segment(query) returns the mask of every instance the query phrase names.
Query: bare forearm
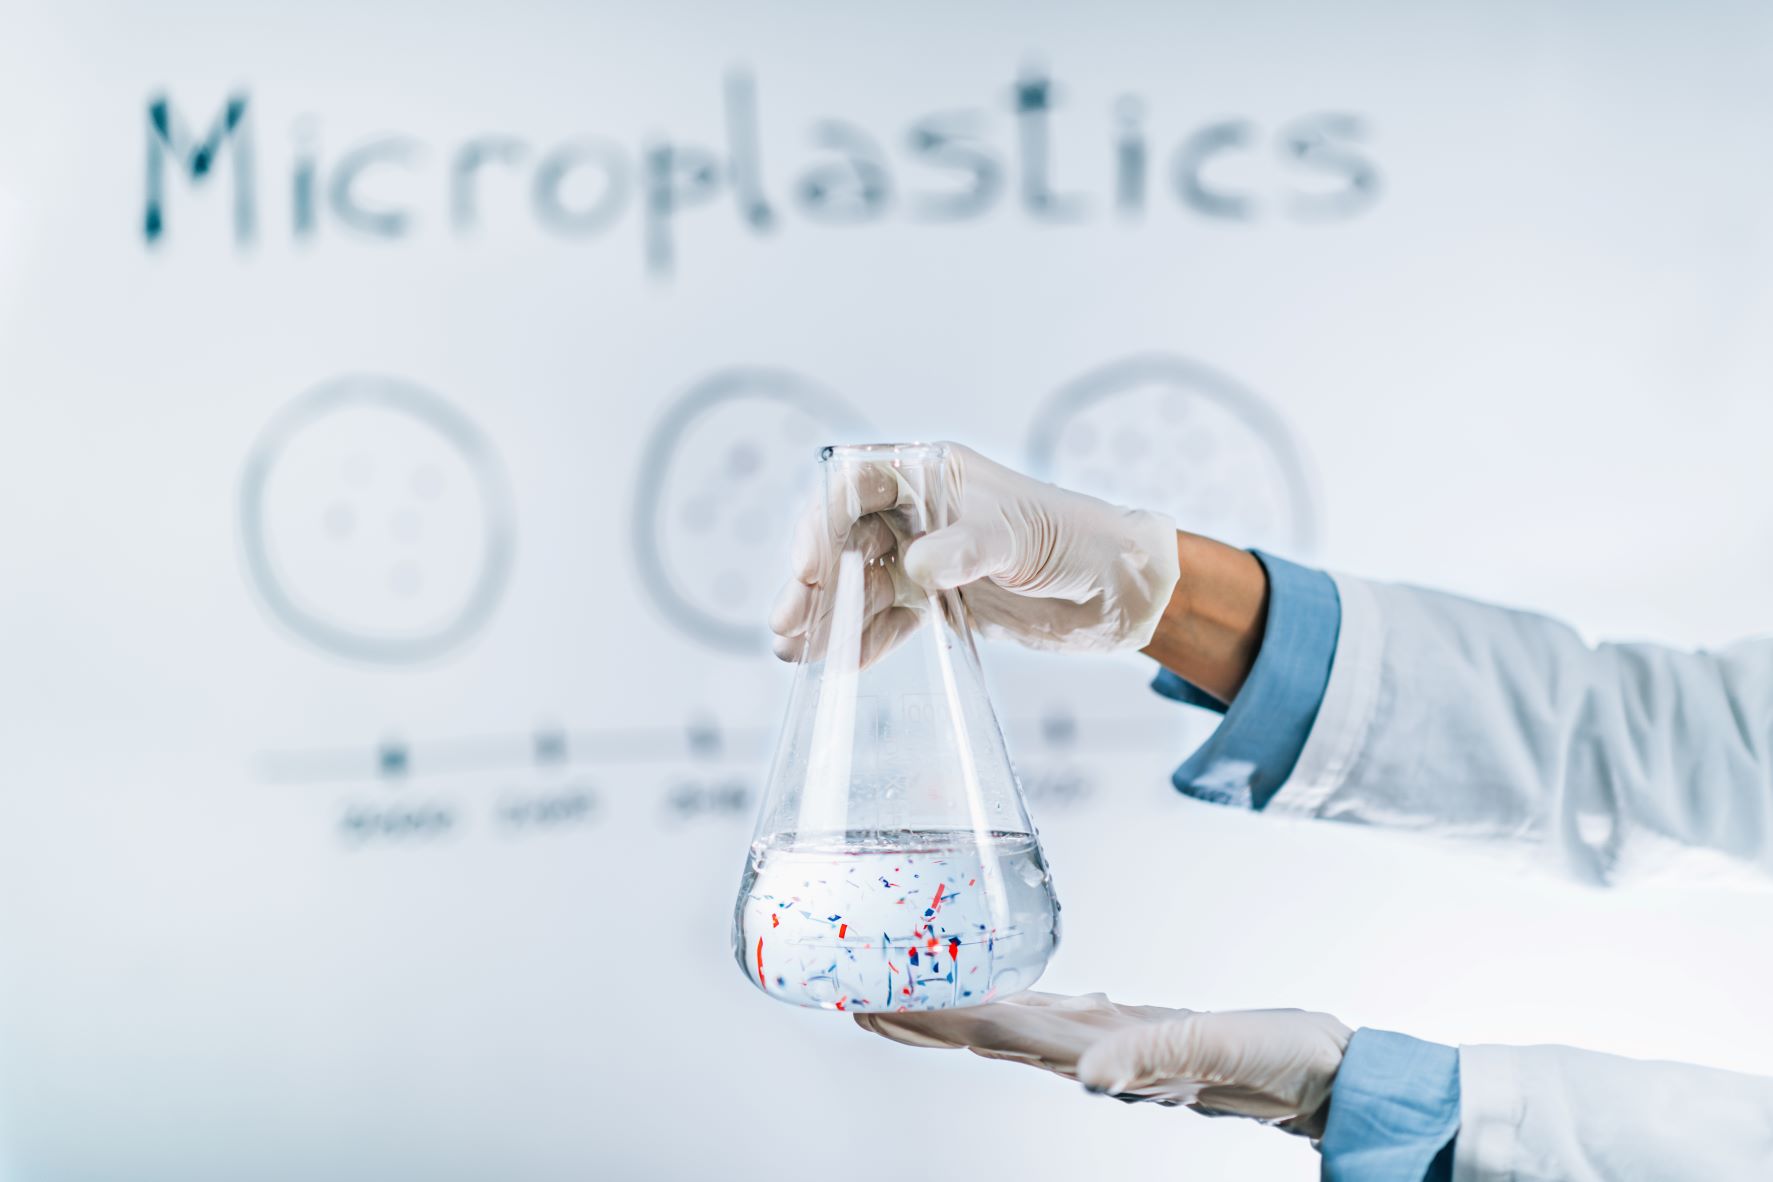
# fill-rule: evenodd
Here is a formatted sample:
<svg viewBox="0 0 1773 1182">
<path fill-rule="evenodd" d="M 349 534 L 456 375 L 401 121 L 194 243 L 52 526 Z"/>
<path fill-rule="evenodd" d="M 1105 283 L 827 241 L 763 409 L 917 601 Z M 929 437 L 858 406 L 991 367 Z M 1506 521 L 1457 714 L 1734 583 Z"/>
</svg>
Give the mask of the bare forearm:
<svg viewBox="0 0 1773 1182">
<path fill-rule="evenodd" d="M 1243 685 L 1257 657 L 1265 627 L 1268 592 L 1267 576 L 1259 561 L 1249 552 L 1178 530 L 1177 543 L 1181 576 L 1151 641 L 1142 651 L 1192 684 L 1228 703 Z"/>
</svg>

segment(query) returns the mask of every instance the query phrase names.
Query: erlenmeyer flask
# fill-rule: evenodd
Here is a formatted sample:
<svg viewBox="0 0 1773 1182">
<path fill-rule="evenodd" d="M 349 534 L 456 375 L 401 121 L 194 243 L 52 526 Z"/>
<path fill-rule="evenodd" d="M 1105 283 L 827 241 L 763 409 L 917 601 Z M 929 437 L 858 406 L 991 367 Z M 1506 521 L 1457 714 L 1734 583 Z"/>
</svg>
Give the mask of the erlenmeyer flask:
<svg viewBox="0 0 1773 1182">
<path fill-rule="evenodd" d="M 954 502 L 941 444 L 825 447 L 821 454 L 829 526 L 827 564 L 768 781 L 733 920 L 736 958 L 749 979 L 771 996 L 796 1005 L 860 1012 L 942 1009 L 980 1004 L 1033 985 L 1059 939 L 1058 904 L 984 685 L 966 607 L 959 592 L 927 593 L 902 575 L 900 552 L 917 537 L 950 524 Z M 859 509 L 887 505 L 849 526 Z"/>
</svg>

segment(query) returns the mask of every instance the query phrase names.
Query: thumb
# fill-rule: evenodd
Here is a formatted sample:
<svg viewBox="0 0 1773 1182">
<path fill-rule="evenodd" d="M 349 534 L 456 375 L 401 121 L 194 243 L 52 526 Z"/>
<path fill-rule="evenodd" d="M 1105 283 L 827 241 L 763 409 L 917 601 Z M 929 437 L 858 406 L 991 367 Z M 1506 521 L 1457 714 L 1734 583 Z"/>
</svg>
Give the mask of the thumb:
<svg viewBox="0 0 1773 1182">
<path fill-rule="evenodd" d="M 916 540 L 905 551 L 903 561 L 904 572 L 925 590 L 938 591 L 961 587 L 1000 572 L 1008 566 L 1008 546 L 996 536 L 999 531 L 984 533 L 968 523 L 959 523 L 930 533 Z"/>
</svg>

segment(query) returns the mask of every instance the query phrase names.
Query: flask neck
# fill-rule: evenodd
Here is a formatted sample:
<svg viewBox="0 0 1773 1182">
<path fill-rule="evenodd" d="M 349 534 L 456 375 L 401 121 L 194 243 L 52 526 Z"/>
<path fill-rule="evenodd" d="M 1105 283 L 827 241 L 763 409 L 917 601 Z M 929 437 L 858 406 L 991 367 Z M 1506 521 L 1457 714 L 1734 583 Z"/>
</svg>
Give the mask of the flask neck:
<svg viewBox="0 0 1773 1182">
<path fill-rule="evenodd" d="M 832 526 L 840 533 L 861 516 L 870 513 L 883 513 L 898 534 L 916 536 L 950 524 L 951 502 L 947 445 L 939 443 L 886 443 L 825 446 L 820 453 Z"/>
</svg>

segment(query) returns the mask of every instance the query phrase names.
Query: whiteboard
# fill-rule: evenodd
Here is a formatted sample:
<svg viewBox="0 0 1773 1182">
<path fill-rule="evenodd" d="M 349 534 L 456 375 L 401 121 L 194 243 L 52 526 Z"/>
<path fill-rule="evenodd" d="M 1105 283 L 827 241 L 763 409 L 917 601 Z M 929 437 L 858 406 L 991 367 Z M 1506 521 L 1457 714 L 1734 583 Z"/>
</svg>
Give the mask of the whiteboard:
<svg viewBox="0 0 1773 1182">
<path fill-rule="evenodd" d="M 21 1178 L 896 1178 L 921 1161 L 992 1176 L 1306 1177 L 1310 1147 L 1255 1126 L 1109 1104 L 1015 1066 L 884 1044 L 836 1017 L 766 1003 L 733 965 L 727 935 L 760 775 L 788 685 L 757 636 L 817 445 L 840 440 L 950 438 L 1066 483 L 1175 514 L 1183 526 L 1351 573 L 1423 583 L 1561 614 L 1589 634 L 1714 644 L 1767 627 L 1773 167 L 1763 150 L 1773 30 L 1757 6 L 1710 2 L 1669 14 L 1598 4 L 1142 5 L 221 5 L 9 5 L 0 90 L 0 1149 Z M 1142 659 L 1051 659 L 992 645 L 982 654 L 1065 908 L 1065 938 L 1043 986 L 1201 1009 L 1295 1004 L 1443 1041 L 1555 1041 L 1773 1073 L 1766 898 L 1663 889 L 1608 896 L 1392 835 L 1236 813 L 1178 798 L 1166 778 L 1212 721 L 1150 695 Z"/>
</svg>

